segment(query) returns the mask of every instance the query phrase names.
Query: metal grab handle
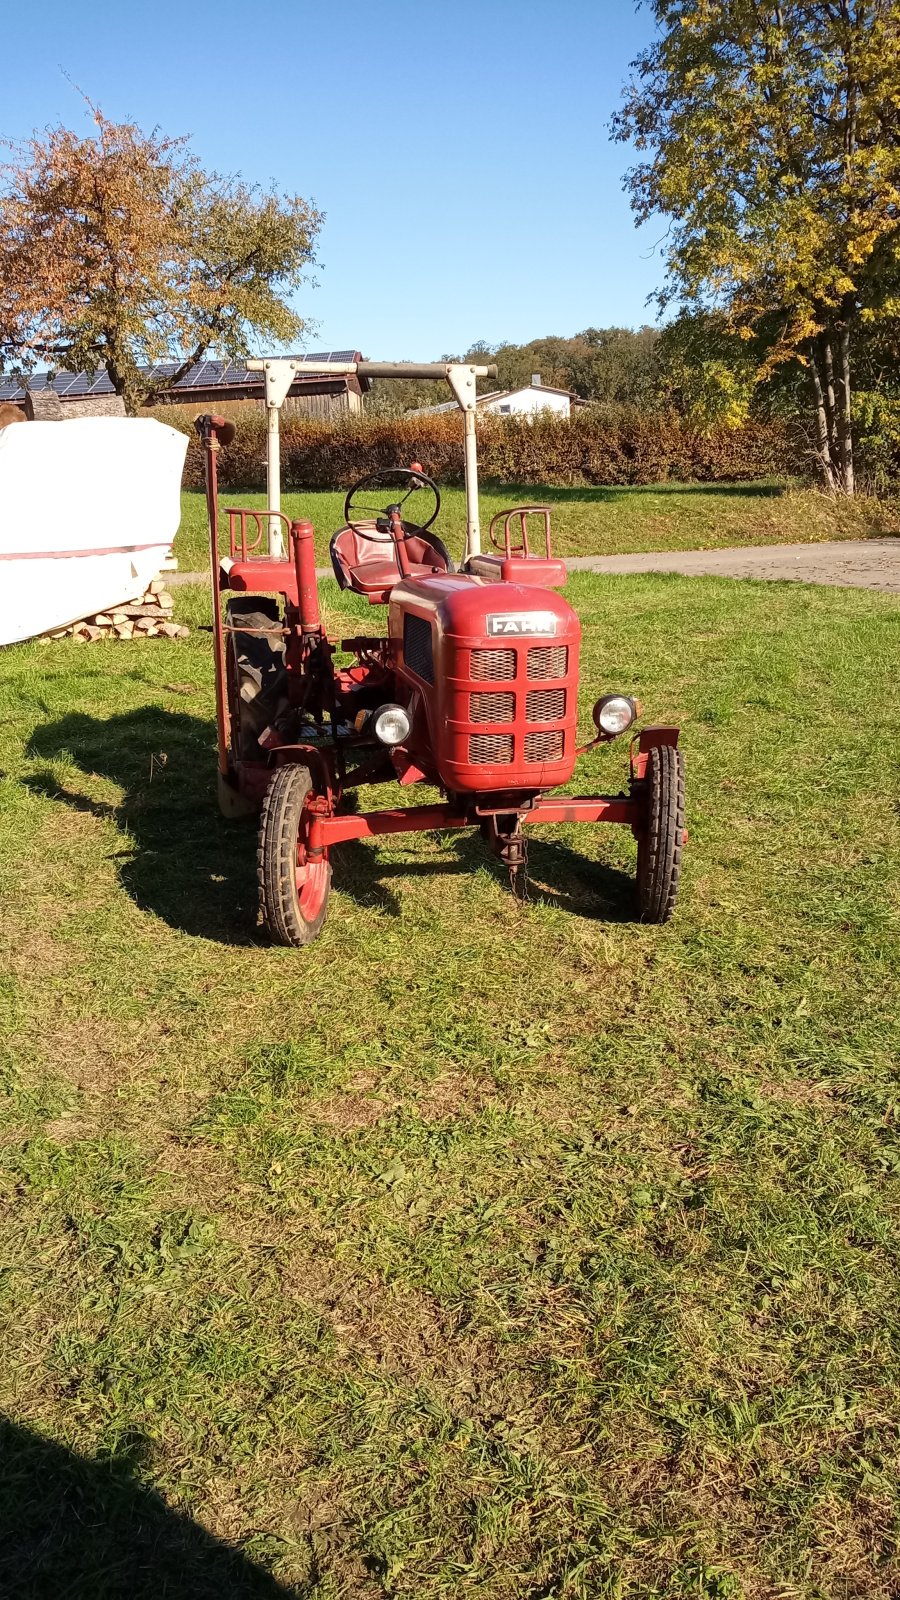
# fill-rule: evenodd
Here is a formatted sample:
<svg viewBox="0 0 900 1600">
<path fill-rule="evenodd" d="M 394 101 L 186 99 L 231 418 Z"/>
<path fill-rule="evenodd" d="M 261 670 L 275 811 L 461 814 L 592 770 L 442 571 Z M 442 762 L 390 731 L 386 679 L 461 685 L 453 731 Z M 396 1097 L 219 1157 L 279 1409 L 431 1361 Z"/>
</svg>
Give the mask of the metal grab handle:
<svg viewBox="0 0 900 1600">
<path fill-rule="evenodd" d="M 236 531 L 236 521 L 240 518 L 240 560 L 247 560 L 249 553 L 259 548 L 263 535 L 263 520 L 267 524 L 276 519 L 283 523 L 289 532 L 291 524 L 289 518 L 281 512 L 269 509 L 257 510 L 250 508 L 225 508 L 229 521 L 230 554 L 232 559 L 238 559 Z M 252 518 L 257 528 L 256 538 L 248 543 L 246 535 L 247 518 Z"/>
<path fill-rule="evenodd" d="M 543 517 L 546 559 L 551 559 L 550 507 L 538 505 L 527 505 L 496 513 L 489 524 L 489 539 L 496 550 L 502 550 L 508 560 L 512 555 L 520 555 L 527 559 L 530 555 L 527 528 L 527 518 L 532 515 L 539 515 Z M 512 518 L 519 518 L 519 533 L 520 543 L 513 547 L 510 526 Z M 503 519 L 503 547 L 499 542 L 495 532 L 495 526 Z"/>
</svg>

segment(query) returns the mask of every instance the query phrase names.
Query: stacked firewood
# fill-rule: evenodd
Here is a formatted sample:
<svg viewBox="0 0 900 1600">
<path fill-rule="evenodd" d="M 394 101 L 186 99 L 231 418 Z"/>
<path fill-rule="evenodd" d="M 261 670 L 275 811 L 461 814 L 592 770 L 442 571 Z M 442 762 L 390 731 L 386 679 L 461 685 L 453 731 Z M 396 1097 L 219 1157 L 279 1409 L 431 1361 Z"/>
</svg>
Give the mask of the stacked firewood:
<svg viewBox="0 0 900 1600">
<path fill-rule="evenodd" d="M 166 585 L 166 578 L 160 577 L 153 580 L 141 598 L 93 615 L 51 633 L 52 638 L 67 637 L 87 642 L 111 636 L 120 639 L 139 639 L 157 637 L 173 639 L 189 636 L 189 628 L 173 620 L 174 600 Z"/>
</svg>

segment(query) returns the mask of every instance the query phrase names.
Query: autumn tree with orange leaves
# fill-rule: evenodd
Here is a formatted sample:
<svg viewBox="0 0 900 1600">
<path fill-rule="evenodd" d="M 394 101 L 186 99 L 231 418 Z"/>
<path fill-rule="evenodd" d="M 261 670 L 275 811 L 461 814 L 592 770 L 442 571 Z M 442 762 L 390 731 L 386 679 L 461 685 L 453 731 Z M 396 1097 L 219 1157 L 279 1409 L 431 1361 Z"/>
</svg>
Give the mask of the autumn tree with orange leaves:
<svg viewBox="0 0 900 1600">
<path fill-rule="evenodd" d="M 91 105 L 95 132 L 86 138 L 60 126 L 15 148 L 0 168 L 0 369 L 26 374 L 38 367 L 67 371 L 104 368 L 130 413 L 156 397 L 148 370 L 156 361 L 175 361 L 174 382 L 207 353 L 243 357 L 254 342 L 279 345 L 297 339 L 305 325 L 288 298 L 306 279 L 322 217 L 310 202 L 204 172 L 183 139 L 144 133 L 132 123 L 114 124 Z"/>
</svg>

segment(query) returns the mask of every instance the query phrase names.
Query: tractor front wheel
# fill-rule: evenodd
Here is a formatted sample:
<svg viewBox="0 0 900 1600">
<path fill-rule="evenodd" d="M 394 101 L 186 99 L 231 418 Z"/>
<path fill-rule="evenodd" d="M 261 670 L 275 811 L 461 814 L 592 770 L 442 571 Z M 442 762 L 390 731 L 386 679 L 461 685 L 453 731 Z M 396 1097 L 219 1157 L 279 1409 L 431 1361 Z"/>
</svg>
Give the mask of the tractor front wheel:
<svg viewBox="0 0 900 1600">
<path fill-rule="evenodd" d="M 638 844 L 637 887 L 641 921 L 660 925 L 669 919 L 674 909 L 681 867 L 685 822 L 685 775 L 683 755 L 675 746 L 659 745 L 649 751 L 646 774 L 640 785 L 645 794 L 645 825 Z"/>
<path fill-rule="evenodd" d="M 310 818 L 309 802 L 314 792 L 309 768 L 300 764 L 290 764 L 277 769 L 269 786 L 262 809 L 258 853 L 258 876 L 260 908 L 264 927 L 275 942 L 292 947 L 308 945 L 319 933 L 325 918 L 331 880 L 331 869 L 326 853 L 310 859 L 307 848 Z"/>
</svg>

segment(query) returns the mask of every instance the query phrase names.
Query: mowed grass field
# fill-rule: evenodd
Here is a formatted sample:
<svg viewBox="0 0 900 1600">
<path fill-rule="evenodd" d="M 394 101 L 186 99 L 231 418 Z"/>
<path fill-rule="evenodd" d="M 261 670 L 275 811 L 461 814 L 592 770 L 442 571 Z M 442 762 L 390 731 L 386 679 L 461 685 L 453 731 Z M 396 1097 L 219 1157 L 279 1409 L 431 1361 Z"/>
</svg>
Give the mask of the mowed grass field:
<svg viewBox="0 0 900 1600">
<path fill-rule="evenodd" d="M 584 620 L 583 722 L 599 689 L 635 689 L 653 720 L 680 720 L 688 763 L 690 840 L 676 920 L 661 930 L 630 921 L 634 842 L 619 829 L 552 829 L 532 843 L 532 903 L 520 908 L 476 839 L 446 834 L 344 848 L 322 939 L 305 953 L 266 948 L 254 925 L 254 831 L 215 812 L 210 635 L 140 644 L 33 643 L 0 653 L 2 1064 L 0 1359 L 0 1591 L 15 1600 L 291 1596 L 312 1600 L 647 1600 L 892 1600 L 900 1588 L 900 1073 L 897 754 L 900 606 L 886 594 L 668 577 L 601 578 L 579 573 L 566 590 Z M 584 760 L 579 786 L 618 789 L 626 752 L 617 744 Z M 329 616 L 352 631 L 374 617 L 327 586 Z M 177 596 L 185 620 L 206 620 L 202 588 Z"/>
<path fill-rule="evenodd" d="M 678 484 L 601 488 L 565 488 L 529 485 L 484 485 L 480 495 L 483 545 L 487 548 L 489 520 L 499 511 L 518 504 L 546 504 L 551 507 L 554 550 L 564 556 L 623 553 L 644 550 L 713 548 L 725 546 L 816 541 L 900 533 L 900 511 L 896 503 L 863 496 L 849 502 L 773 481 L 766 483 L 718 484 Z M 343 523 L 344 492 L 306 492 L 283 494 L 282 508 L 286 515 L 311 519 L 316 529 L 319 565 L 329 566 L 328 540 Z M 205 499 L 200 492 L 186 491 L 182 497 L 182 523 L 174 545 L 183 571 L 207 570 L 209 562 Z M 462 488 L 442 488 L 442 508 L 434 530 L 442 535 L 455 559 L 461 555 L 465 537 L 465 500 Z M 266 495 L 235 490 L 221 495 L 221 504 L 266 508 Z M 223 518 L 223 540 L 227 540 L 227 520 Z M 256 533 L 248 522 L 248 537 Z"/>
</svg>

